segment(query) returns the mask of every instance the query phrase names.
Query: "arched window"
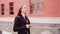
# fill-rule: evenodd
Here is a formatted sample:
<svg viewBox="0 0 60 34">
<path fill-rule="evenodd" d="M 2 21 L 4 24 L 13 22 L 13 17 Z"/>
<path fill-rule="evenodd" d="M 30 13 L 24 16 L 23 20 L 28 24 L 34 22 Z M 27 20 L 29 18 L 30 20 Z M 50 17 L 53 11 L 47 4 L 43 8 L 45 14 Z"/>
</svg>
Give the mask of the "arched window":
<svg viewBox="0 0 60 34">
<path fill-rule="evenodd" d="M 10 9 L 9 8 L 10 15 L 14 15 L 13 6 L 13 2 L 11 2 L 9 3 L 9 7 Z"/>
<path fill-rule="evenodd" d="M 30 0 L 30 14 L 36 15 L 41 14 L 44 12 L 44 0 Z"/>
<path fill-rule="evenodd" d="M 4 4 L 1 4 L 1 15 L 4 15 Z"/>
</svg>

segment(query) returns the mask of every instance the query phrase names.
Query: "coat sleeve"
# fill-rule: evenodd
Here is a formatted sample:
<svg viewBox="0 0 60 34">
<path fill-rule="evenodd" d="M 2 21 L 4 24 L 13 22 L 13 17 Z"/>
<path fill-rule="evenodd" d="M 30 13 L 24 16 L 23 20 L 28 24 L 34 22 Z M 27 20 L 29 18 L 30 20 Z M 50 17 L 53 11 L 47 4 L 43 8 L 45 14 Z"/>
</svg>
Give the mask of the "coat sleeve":
<svg viewBox="0 0 60 34">
<path fill-rule="evenodd" d="M 15 18 L 15 20 L 14 20 L 14 26 L 13 26 L 13 30 L 14 32 L 26 29 L 26 25 L 23 25 L 23 26 L 19 26 L 20 24 L 19 24 L 19 21 L 20 21 L 18 17 Z M 19 25 L 18 25 L 19 24 Z"/>
</svg>

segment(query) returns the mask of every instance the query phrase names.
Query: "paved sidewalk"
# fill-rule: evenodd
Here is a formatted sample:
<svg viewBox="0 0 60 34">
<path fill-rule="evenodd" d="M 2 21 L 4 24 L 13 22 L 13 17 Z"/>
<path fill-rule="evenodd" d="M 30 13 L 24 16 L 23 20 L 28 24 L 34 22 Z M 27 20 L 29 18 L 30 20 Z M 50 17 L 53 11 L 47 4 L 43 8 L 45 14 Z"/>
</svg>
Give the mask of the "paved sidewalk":
<svg viewBox="0 0 60 34">
<path fill-rule="evenodd" d="M 47 32 L 52 33 L 53 31 L 53 34 L 59 34 L 60 30 L 59 32 L 60 26 L 60 24 L 50 24 L 44 23 L 46 24 L 40 23 L 32 23 L 32 26 L 30 32 L 31 30 L 31 34 L 42 34 L 42 32 L 45 33 Z M 4 34 L 4 32 L 6 33 L 13 34 L 17 34 L 17 32 L 13 32 L 13 24 L 15 23 L 11 22 L 0 22 L 0 30 L 3 31 L 3 33 Z"/>
</svg>

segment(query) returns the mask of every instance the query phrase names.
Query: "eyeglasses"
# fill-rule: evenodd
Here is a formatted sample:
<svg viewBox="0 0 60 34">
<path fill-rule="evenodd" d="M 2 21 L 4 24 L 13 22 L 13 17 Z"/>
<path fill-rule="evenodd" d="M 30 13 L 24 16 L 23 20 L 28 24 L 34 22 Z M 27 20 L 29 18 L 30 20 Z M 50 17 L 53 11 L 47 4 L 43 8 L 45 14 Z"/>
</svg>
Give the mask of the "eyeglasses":
<svg viewBox="0 0 60 34">
<path fill-rule="evenodd" d="M 25 8 L 27 7 L 22 7 Z"/>
</svg>

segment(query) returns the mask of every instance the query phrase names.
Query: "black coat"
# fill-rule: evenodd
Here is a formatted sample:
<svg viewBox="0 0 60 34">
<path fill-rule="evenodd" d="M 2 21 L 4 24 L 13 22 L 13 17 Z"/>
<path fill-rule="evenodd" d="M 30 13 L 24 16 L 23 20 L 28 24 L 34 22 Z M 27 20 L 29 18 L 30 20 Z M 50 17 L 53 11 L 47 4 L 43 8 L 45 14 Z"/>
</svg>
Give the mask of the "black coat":
<svg viewBox="0 0 60 34">
<path fill-rule="evenodd" d="M 15 17 L 13 29 L 14 32 L 18 32 L 18 34 L 27 34 L 28 31 L 28 34 L 30 34 L 30 28 L 28 29 L 26 28 L 26 24 L 31 24 L 30 23 L 30 22 L 28 18 L 26 16 L 26 18 L 28 21 L 28 23 L 26 21 L 23 17 L 22 15 Z"/>
</svg>

